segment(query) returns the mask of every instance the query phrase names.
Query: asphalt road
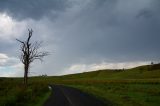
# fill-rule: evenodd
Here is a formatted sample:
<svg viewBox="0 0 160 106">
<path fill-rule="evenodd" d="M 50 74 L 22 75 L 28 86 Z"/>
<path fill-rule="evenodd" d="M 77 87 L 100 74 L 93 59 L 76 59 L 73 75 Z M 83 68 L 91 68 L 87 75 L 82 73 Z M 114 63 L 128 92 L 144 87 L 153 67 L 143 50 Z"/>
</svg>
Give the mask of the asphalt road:
<svg viewBox="0 0 160 106">
<path fill-rule="evenodd" d="M 81 92 L 81 91 L 74 88 L 64 86 L 60 85 L 55 85 L 51 86 L 53 91 L 51 95 L 47 101 L 45 102 L 44 106 L 106 106 L 103 102 L 92 96 L 88 94 Z"/>
</svg>

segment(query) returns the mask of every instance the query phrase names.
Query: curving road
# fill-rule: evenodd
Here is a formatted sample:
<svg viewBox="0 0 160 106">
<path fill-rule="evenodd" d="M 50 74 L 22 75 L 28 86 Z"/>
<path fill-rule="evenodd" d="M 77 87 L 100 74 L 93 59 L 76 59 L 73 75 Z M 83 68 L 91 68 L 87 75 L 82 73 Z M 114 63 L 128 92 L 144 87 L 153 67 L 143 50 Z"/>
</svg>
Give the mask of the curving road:
<svg viewBox="0 0 160 106">
<path fill-rule="evenodd" d="M 81 92 L 81 91 L 74 88 L 64 86 L 60 85 L 54 85 L 50 87 L 54 90 L 53 91 L 49 99 L 45 102 L 44 106 L 106 106 L 103 102 L 92 96 L 88 94 Z"/>
</svg>

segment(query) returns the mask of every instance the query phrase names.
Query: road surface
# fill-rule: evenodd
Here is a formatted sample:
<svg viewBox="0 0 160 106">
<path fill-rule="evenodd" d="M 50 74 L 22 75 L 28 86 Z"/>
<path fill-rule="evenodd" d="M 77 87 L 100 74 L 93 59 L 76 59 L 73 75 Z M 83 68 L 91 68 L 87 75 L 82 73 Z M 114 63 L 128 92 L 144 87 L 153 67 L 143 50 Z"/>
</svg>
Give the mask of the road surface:
<svg viewBox="0 0 160 106">
<path fill-rule="evenodd" d="M 60 85 L 54 85 L 50 87 L 54 90 L 53 91 L 51 95 L 47 101 L 45 102 L 44 106 L 106 106 L 103 102 L 92 96 L 88 94 L 81 92 L 81 91 L 74 88 L 64 86 Z"/>
</svg>

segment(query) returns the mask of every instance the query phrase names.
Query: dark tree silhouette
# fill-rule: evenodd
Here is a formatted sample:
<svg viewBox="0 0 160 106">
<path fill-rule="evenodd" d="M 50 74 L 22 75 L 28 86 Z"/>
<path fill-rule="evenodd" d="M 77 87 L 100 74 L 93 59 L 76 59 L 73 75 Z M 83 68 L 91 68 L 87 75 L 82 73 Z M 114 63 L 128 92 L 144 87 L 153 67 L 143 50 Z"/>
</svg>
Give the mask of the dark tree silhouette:
<svg viewBox="0 0 160 106">
<path fill-rule="evenodd" d="M 44 57 L 48 55 L 48 52 L 40 52 L 39 49 L 41 46 L 41 42 L 36 42 L 38 41 L 32 42 L 30 42 L 30 40 L 32 36 L 33 31 L 32 29 L 28 29 L 29 32 L 28 37 L 26 40 L 27 41 L 22 41 L 18 39 L 16 39 L 17 41 L 21 43 L 21 47 L 20 48 L 21 52 L 20 59 L 21 61 L 24 65 L 24 85 L 27 86 L 28 80 L 28 76 L 30 64 L 35 60 L 37 59 L 41 61 L 44 61 L 42 60 L 43 58 Z"/>
</svg>

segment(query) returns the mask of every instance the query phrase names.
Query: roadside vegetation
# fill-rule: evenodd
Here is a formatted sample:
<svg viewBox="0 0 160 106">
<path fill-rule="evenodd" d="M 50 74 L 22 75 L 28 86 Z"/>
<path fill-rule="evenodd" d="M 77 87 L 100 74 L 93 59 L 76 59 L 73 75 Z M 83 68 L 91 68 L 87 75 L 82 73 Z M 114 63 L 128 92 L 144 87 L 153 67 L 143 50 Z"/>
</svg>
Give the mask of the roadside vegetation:
<svg viewBox="0 0 160 106">
<path fill-rule="evenodd" d="M 158 106 L 160 103 L 160 84 L 142 83 L 140 84 L 134 83 L 136 84 L 131 83 L 125 84 L 117 83 L 111 84 L 111 83 L 109 84 L 87 84 L 75 85 L 71 85 L 71 86 L 79 89 L 83 91 L 91 94 L 96 96 L 96 97 L 101 99 L 102 100 L 107 103 L 112 103 L 112 105 L 125 106 Z"/>
<path fill-rule="evenodd" d="M 156 64 L 154 65 L 141 66 L 139 67 L 130 69 L 122 70 L 101 70 L 90 72 L 88 72 L 77 74 L 68 75 L 56 77 L 52 76 L 48 77 L 47 76 L 31 77 L 30 76 L 28 86 L 26 89 L 23 85 L 23 79 L 21 78 L 0 78 L 0 106 L 42 106 L 43 104 L 49 96 L 50 92 L 48 88 L 48 84 L 61 84 L 74 87 L 79 89 L 85 92 L 93 95 L 107 103 L 111 103 L 112 105 L 125 106 L 158 106 L 160 103 L 160 64 Z"/>
<path fill-rule="evenodd" d="M 50 92 L 48 89 L 47 84 L 48 83 L 43 82 L 33 81 L 35 82 L 29 83 L 27 89 L 22 83 L 23 79 L 19 78 L 1 78 L 0 81 L 0 106 L 42 106 L 43 104 L 49 96 Z"/>
<path fill-rule="evenodd" d="M 102 70 L 91 72 L 87 72 L 79 74 L 67 75 L 62 77 L 65 79 L 63 82 L 65 85 L 71 86 L 79 89 L 87 93 L 94 95 L 102 100 L 107 103 L 113 103 L 110 105 L 127 106 L 159 106 L 160 102 L 160 64 L 157 64 L 153 65 L 148 65 L 126 70 Z"/>
</svg>

